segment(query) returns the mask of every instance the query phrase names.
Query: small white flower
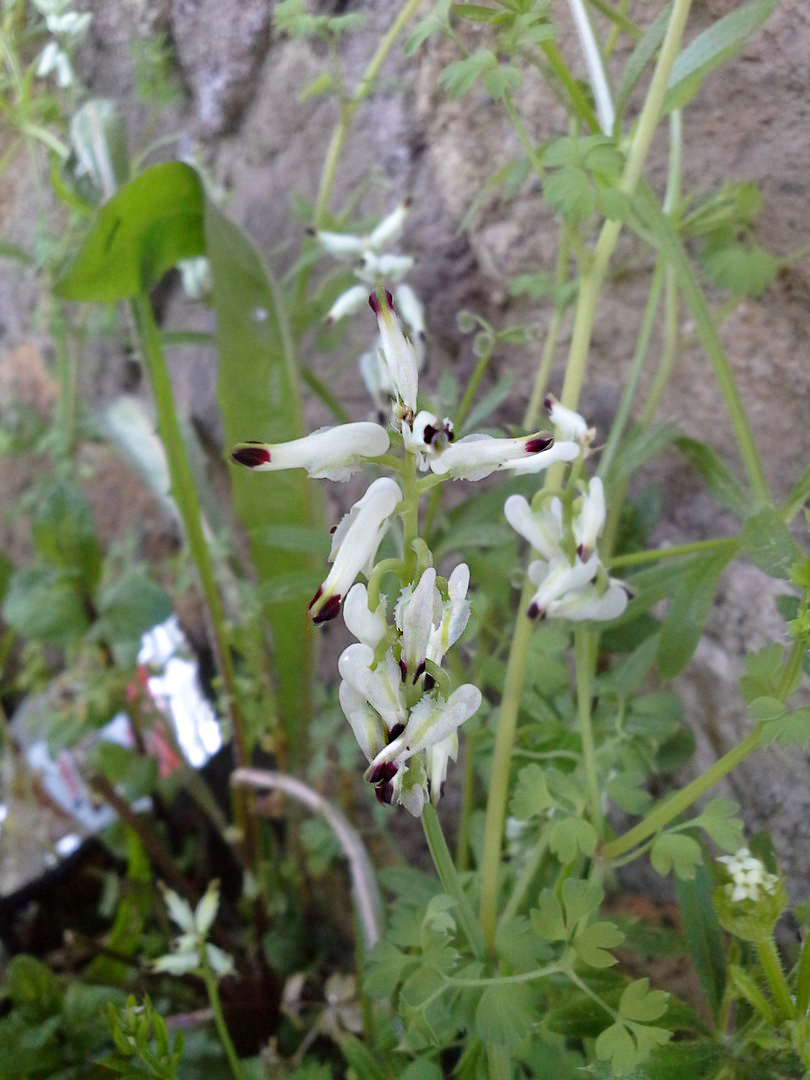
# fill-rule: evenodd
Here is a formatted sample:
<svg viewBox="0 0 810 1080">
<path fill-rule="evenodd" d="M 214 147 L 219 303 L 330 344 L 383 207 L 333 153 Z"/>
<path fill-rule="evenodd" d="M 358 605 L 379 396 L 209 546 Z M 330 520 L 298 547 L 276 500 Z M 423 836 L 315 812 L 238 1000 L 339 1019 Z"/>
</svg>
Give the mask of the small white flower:
<svg viewBox="0 0 810 1080">
<path fill-rule="evenodd" d="M 55 40 L 48 42 L 40 55 L 36 69 L 36 76 L 44 78 L 55 72 L 58 87 L 65 88 L 71 86 L 74 80 L 72 67 L 68 56 Z"/>
<path fill-rule="evenodd" d="M 356 740 L 369 763 L 387 742 L 388 732 L 381 717 L 360 692 L 349 682 L 342 680 L 339 687 L 339 702 Z"/>
<path fill-rule="evenodd" d="M 437 475 L 450 475 L 453 479 L 479 480 L 498 470 L 507 469 L 518 472 L 517 465 L 535 458 L 542 459 L 537 469 L 548 466 L 555 459 L 553 441 L 550 437 L 540 434 L 534 434 L 514 439 L 497 438 L 482 434 L 472 434 L 461 439 L 430 459 L 430 468 Z"/>
<path fill-rule="evenodd" d="M 53 34 L 78 38 L 86 32 L 92 20 L 92 13 L 78 13 L 74 11 L 68 11 L 61 14 L 49 14 L 46 18 L 46 24 L 49 31 Z"/>
<path fill-rule="evenodd" d="M 464 562 L 454 568 L 448 580 L 448 598 L 442 607 L 439 622 L 432 630 L 426 652 L 426 658 L 439 666 L 446 652 L 457 642 L 466 627 L 470 613 L 470 604 L 466 599 L 470 578 L 469 567 Z"/>
<path fill-rule="evenodd" d="M 605 522 L 606 512 L 603 483 L 599 477 L 594 477 L 590 480 L 587 491 L 580 498 L 579 512 L 575 518 L 573 527 L 579 555 L 584 558 L 590 555 L 595 548 L 597 539 L 601 532 Z"/>
<path fill-rule="evenodd" d="M 778 884 L 778 877 L 768 872 L 762 862 L 751 854 L 747 847 L 743 847 L 732 856 L 721 856 L 718 861 L 725 863 L 732 881 L 726 885 L 726 892 L 732 901 L 736 902 L 749 899 L 755 901 L 759 901 L 761 891 L 771 895 Z"/>
<path fill-rule="evenodd" d="M 378 254 L 371 251 L 364 251 L 360 263 L 355 269 L 356 276 L 370 285 L 375 285 L 378 281 L 385 280 L 396 283 L 401 281 L 413 269 L 414 261 L 412 256 L 389 253 Z"/>
<path fill-rule="evenodd" d="M 556 556 L 548 562 L 540 560 L 531 563 L 528 570 L 529 578 L 538 588 L 529 605 L 528 612 L 530 618 L 545 617 L 550 604 L 574 590 L 579 589 L 594 579 L 599 569 L 599 558 L 594 554 L 586 561 L 576 557 L 572 565 L 564 555 Z"/>
<path fill-rule="evenodd" d="M 393 300 L 390 292 L 386 289 L 382 294 L 372 293 L 368 300 L 377 318 L 381 342 L 381 351 L 399 404 L 397 420 L 409 420 L 415 415 L 418 387 L 418 359 L 413 345 L 403 332 L 401 323 L 393 308 Z"/>
<path fill-rule="evenodd" d="M 332 547 L 329 558 L 333 565 L 326 579 L 317 591 L 309 606 L 310 617 L 318 624 L 337 616 L 342 600 L 361 571 L 370 573 L 379 545 L 389 526 L 397 505 L 402 499 L 402 491 L 392 479 L 382 477 L 373 482 L 364 495 L 344 517 L 333 534 Z"/>
<path fill-rule="evenodd" d="M 338 659 L 338 670 L 341 678 L 363 697 L 382 719 L 388 732 L 396 729 L 401 730 L 407 718 L 407 710 L 402 694 L 401 679 L 399 667 L 390 651 L 381 662 L 374 666 L 374 650 L 359 641 L 347 647 Z"/>
<path fill-rule="evenodd" d="M 407 283 L 399 283 L 394 290 L 394 295 L 396 307 L 405 323 L 416 338 L 423 338 L 425 334 L 425 326 L 424 307 L 412 288 Z"/>
<path fill-rule="evenodd" d="M 216 917 L 219 905 L 219 883 L 213 880 L 193 912 L 190 905 L 175 892 L 162 886 L 163 896 L 169 916 L 183 932 L 173 941 L 172 952 L 153 960 L 152 967 L 154 971 L 177 975 L 198 971 L 207 963 L 215 974 L 221 977 L 231 974 L 235 968 L 232 958 L 217 946 L 207 943 L 206 939 Z"/>
<path fill-rule="evenodd" d="M 591 582 L 580 588 L 568 592 L 557 599 L 549 602 L 545 610 L 546 617 L 566 618 L 572 621 L 590 620 L 595 621 L 609 621 L 621 615 L 626 609 L 630 594 L 624 583 L 610 577 L 607 589 L 601 594 L 595 582 Z"/>
<path fill-rule="evenodd" d="M 315 238 L 327 253 L 339 258 L 370 252 L 380 252 L 385 245 L 398 239 L 402 231 L 409 203 L 404 202 L 399 205 L 379 223 L 369 235 L 341 233 L 319 230 L 314 233 Z"/>
<path fill-rule="evenodd" d="M 390 436 L 380 425 L 369 422 L 358 422 L 322 428 L 302 438 L 279 444 L 270 444 L 254 441 L 238 444 L 231 453 L 232 461 L 256 471 L 273 471 L 304 467 L 311 477 L 344 481 L 355 472 L 365 459 L 378 457 L 389 449 Z"/>
</svg>

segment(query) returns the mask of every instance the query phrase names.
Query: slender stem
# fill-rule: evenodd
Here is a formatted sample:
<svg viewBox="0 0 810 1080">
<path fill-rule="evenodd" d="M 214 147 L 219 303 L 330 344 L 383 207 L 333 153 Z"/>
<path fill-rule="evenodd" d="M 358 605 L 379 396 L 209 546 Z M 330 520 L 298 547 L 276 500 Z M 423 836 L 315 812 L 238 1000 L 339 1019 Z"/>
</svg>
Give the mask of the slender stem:
<svg viewBox="0 0 810 1080">
<path fill-rule="evenodd" d="M 664 276 L 664 259 L 660 256 L 656 264 L 633 357 L 625 380 L 621 399 L 614 418 L 606 444 L 600 456 L 598 475 L 603 478 L 608 474 L 624 433 L 648 349 L 659 305 Z"/>
<path fill-rule="evenodd" d="M 455 415 L 455 420 L 458 430 L 461 430 L 470 408 L 479 384 L 492 358 L 492 350 L 488 349 L 483 355 L 478 358 L 476 365 L 470 377 Z"/>
<path fill-rule="evenodd" d="M 505 92 L 502 99 L 504 105 L 524 151 L 536 175 L 542 180 L 545 174 L 545 170 L 543 166 L 541 157 L 529 136 L 521 117 L 509 93 Z"/>
<path fill-rule="evenodd" d="M 793 1018 L 796 1012 L 787 981 L 774 942 L 773 937 L 770 933 L 766 938 L 756 941 L 755 946 L 759 959 L 776 1002 L 782 1014 L 785 1019 Z"/>
<path fill-rule="evenodd" d="M 474 802 L 475 786 L 475 755 L 478 738 L 478 727 L 474 727 L 467 735 L 465 740 L 464 761 L 464 768 L 461 793 L 461 807 L 459 816 L 458 833 L 456 845 L 456 865 L 459 872 L 463 872 L 468 868 L 470 852 L 469 836 L 471 820 Z"/>
<path fill-rule="evenodd" d="M 486 950 L 480 928 L 463 888 L 451 856 L 434 806 L 428 802 L 423 808 L 421 819 L 425 836 L 434 865 L 444 890 L 457 901 L 459 922 L 475 956 L 480 959 L 484 957 Z"/>
<path fill-rule="evenodd" d="M 540 408 L 548 383 L 549 375 L 564 314 L 564 310 L 557 297 L 555 304 L 531 394 L 522 425 L 526 431 L 531 431 L 535 428 Z M 567 274 L 570 243 L 570 230 L 564 223 L 561 229 L 555 271 L 555 288 L 558 293 L 564 286 Z"/>
<path fill-rule="evenodd" d="M 599 123 L 579 82 L 573 78 L 555 42 L 549 40 L 540 43 L 539 47 L 546 59 L 552 71 L 560 81 L 567 92 L 570 100 L 570 104 L 574 112 L 586 126 L 591 133 L 599 133 Z M 543 69 L 539 62 L 534 62 L 542 73 Z"/>
<path fill-rule="evenodd" d="M 663 343 L 660 362 L 647 398 L 640 416 L 640 423 L 644 426 L 648 426 L 655 414 L 671 377 L 679 351 L 678 318 L 678 292 L 676 278 L 672 267 L 667 264 L 664 277 L 664 316 Z"/>
<path fill-rule="evenodd" d="M 738 538 L 728 537 L 697 541 L 665 548 L 653 549 L 621 555 L 610 559 L 608 564 L 610 569 L 659 561 L 667 558 L 684 556 L 707 551 L 721 550 L 726 547 L 736 546 L 739 542 Z"/>
<path fill-rule="evenodd" d="M 591 821 L 599 837 L 602 835 L 602 813 L 598 774 L 592 726 L 591 705 L 592 696 L 591 681 L 593 664 L 592 657 L 592 636 L 589 630 L 581 624 L 577 624 L 574 631 L 577 702 L 577 710 L 582 749 L 582 757 L 587 783 Z"/>
<path fill-rule="evenodd" d="M 224 1016 L 216 979 L 202 949 L 202 977 L 213 1014 L 215 1024 L 220 1041 L 224 1049 L 229 1065 L 234 1080 L 244 1080 L 242 1068 L 228 1029 Z"/>
<path fill-rule="evenodd" d="M 473 988 L 524 983 L 549 977 L 554 974 L 558 974 L 563 970 L 557 962 L 544 967 L 513 975 L 471 979 L 442 976 L 443 980 L 447 985 Z"/>
<path fill-rule="evenodd" d="M 502 837 L 509 784 L 510 762 L 521 698 L 532 625 L 526 613 L 535 587 L 527 580 L 521 596 L 507 666 L 504 689 L 498 720 L 486 814 L 481 869 L 481 924 L 488 949 L 493 950 L 496 930 L 498 886 Z"/>
<path fill-rule="evenodd" d="M 327 153 L 320 182 L 313 219 L 313 225 L 317 230 L 325 213 L 335 178 L 338 164 L 346 137 L 357 110 L 370 92 L 381 67 L 400 32 L 415 13 L 422 0 L 408 0 L 384 35 L 361 77 L 356 90 L 352 96 L 341 109 L 340 120 L 333 133 Z"/>
<path fill-rule="evenodd" d="M 589 0 L 592 6 L 602 13 L 617 27 L 624 32 L 635 42 L 639 41 L 643 35 L 642 29 L 629 19 L 623 11 L 612 6 L 604 0 Z"/>
</svg>

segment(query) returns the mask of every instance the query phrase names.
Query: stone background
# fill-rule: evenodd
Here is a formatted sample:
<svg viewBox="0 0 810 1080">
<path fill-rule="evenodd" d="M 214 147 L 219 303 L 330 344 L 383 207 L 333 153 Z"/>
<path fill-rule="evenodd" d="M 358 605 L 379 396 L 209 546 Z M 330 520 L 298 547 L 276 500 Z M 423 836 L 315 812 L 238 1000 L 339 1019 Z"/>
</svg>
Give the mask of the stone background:
<svg viewBox="0 0 810 1080">
<path fill-rule="evenodd" d="M 472 200 L 496 169 L 519 154 L 519 145 L 502 110 L 478 90 L 450 103 L 438 86 L 438 73 L 457 55 L 451 43 L 434 37 L 410 60 L 395 46 L 371 99 L 360 110 L 343 156 L 331 205 L 337 208 L 360 181 L 368 184 L 361 211 L 382 214 L 405 195 L 414 199 L 402 245 L 419 259 L 410 280 L 427 302 L 430 349 L 429 381 L 447 364 L 462 378 L 472 365 L 470 343 L 455 330 L 455 312 L 473 307 L 497 326 L 526 314 L 544 327 L 550 314 L 509 298 L 508 283 L 514 274 L 553 267 L 558 229 L 531 182 L 513 202 L 485 198 L 467 231 L 458 228 Z M 314 199 L 336 107 L 319 97 L 300 102 L 298 93 L 326 67 L 320 45 L 276 37 L 271 28 L 272 0 L 95 0 L 92 30 L 76 64 L 94 94 L 122 101 L 136 138 L 147 117 L 134 92 L 131 42 L 160 30 L 168 34 L 176 53 L 185 95 L 161 120 L 161 132 L 177 131 L 177 152 L 197 155 L 228 193 L 228 210 L 281 271 L 294 258 L 303 228 L 289 209 L 294 193 Z M 765 202 L 755 230 L 762 245 L 780 255 L 810 242 L 807 208 L 810 182 L 810 9 L 805 0 L 783 0 L 739 56 L 708 81 L 685 113 L 684 188 L 704 195 L 730 180 L 755 179 Z M 723 325 L 722 333 L 776 499 L 784 498 L 810 452 L 808 338 L 809 260 L 789 265 L 761 298 L 742 303 Z M 773 607 L 774 582 L 741 561 L 727 572 L 698 654 L 678 682 L 704 765 L 728 748 L 746 726 L 735 689 L 744 653 L 780 636 L 783 626 Z M 730 784 L 743 803 L 750 828 L 769 827 L 799 893 L 810 889 L 810 865 L 803 856 L 810 837 L 810 786 L 806 754 L 775 750 L 757 756 L 738 769 Z M 650 254 L 623 240 L 614 256 L 614 275 L 600 302 L 582 411 L 604 431 L 617 403 L 635 340 L 651 266 Z M 6 262 L 0 266 L 0 388 L 23 382 L 27 393 L 50 392 L 37 353 L 48 355 L 46 340 L 33 317 L 39 288 L 36 277 Z M 684 317 L 684 348 L 664 405 L 664 415 L 735 462 L 733 435 L 719 394 Z M 726 533 L 734 527 L 673 450 L 642 478 L 663 492 L 664 518 L 655 539 L 675 543 Z M 181 402 L 216 447 L 219 427 L 214 399 L 215 372 L 210 354 L 187 348 L 172 352 L 172 373 Z M 5 176 L 0 204 L 0 231 L 10 241 L 29 243 L 41 206 L 32 199 L 25 155 L 19 155 Z M 96 403 L 139 383 L 132 361 L 113 339 L 82 358 L 83 393 Z M 365 12 L 366 27 L 343 43 L 349 80 L 356 79 L 399 6 L 386 0 L 338 4 Z M 527 76 L 518 104 L 527 127 L 537 141 L 564 132 L 564 115 L 539 80 Z M 208 312 L 188 306 L 176 285 L 163 297 L 167 324 L 206 328 Z M 514 348 L 497 355 L 492 374 L 515 370 L 519 389 L 528 387 L 538 356 Z M 737 6 L 737 0 L 695 0 L 688 37 Z M 553 0 L 561 49 L 576 69 L 577 48 L 564 1 Z M 654 144 L 646 175 L 660 188 L 666 169 L 666 128 Z M 368 408 L 350 364 L 341 395 L 353 414 Z M 365 346 L 369 327 L 359 318 L 341 348 L 346 360 Z M 660 9 L 662 0 L 631 0 L 630 15 L 644 26 Z M 559 390 L 570 331 L 566 324 L 559 345 L 551 388 Z M 3 501 L 24 490 L 24 472 L 2 479 Z M 504 419 L 522 415 L 523 389 L 505 407 Z M 614 74 L 619 74 L 628 50 L 613 55 Z M 324 371 L 327 358 L 312 355 L 315 371 Z M 3 525 L 2 543 L 20 541 Z M 477 29 L 471 25 L 464 32 L 476 48 Z M 324 415 L 313 405 L 310 420 L 323 423 Z"/>
</svg>

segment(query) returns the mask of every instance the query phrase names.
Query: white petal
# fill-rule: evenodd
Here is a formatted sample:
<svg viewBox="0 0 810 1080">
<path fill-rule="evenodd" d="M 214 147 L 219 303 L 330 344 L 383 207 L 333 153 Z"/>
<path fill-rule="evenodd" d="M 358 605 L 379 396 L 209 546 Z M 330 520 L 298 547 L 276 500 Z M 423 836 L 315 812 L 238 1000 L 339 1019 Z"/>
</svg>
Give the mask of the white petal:
<svg viewBox="0 0 810 1080">
<path fill-rule="evenodd" d="M 429 787 L 432 803 L 437 804 L 441 796 L 446 777 L 449 760 L 456 760 L 458 752 L 458 736 L 456 730 L 450 736 L 433 746 L 428 752 L 428 759 Z"/>
<path fill-rule="evenodd" d="M 513 439 L 496 438 L 482 434 L 472 434 L 451 445 L 430 462 L 431 471 L 439 475 L 449 475 L 457 479 L 476 480 L 484 478 L 513 460 L 525 460 L 531 455 L 538 455 L 548 443 L 548 438 L 538 435 L 531 435 Z"/>
<path fill-rule="evenodd" d="M 394 289 L 394 294 L 396 306 L 404 322 L 415 336 L 424 336 L 425 330 L 424 307 L 413 289 L 406 283 L 401 283 Z"/>
<path fill-rule="evenodd" d="M 589 433 L 588 424 L 580 414 L 564 406 L 550 394 L 545 401 L 545 406 L 552 422 L 559 432 L 563 439 L 570 439 L 578 441 L 585 439 Z"/>
<path fill-rule="evenodd" d="M 357 273 L 368 281 L 382 280 L 396 282 L 405 277 L 413 267 L 414 259 L 409 255 L 389 254 L 377 255 L 371 251 L 365 250 L 362 256 L 362 264 Z"/>
<path fill-rule="evenodd" d="M 625 611 L 628 601 L 627 592 L 621 584 L 611 585 L 601 596 L 592 583 L 579 590 L 574 590 L 551 602 L 547 606 L 546 613 L 548 617 L 567 618 L 573 621 L 591 620 L 598 621 L 606 621 L 616 618 Z"/>
<path fill-rule="evenodd" d="M 349 288 L 337 297 L 325 318 L 326 322 L 333 323 L 338 321 L 342 318 L 355 313 L 361 309 L 367 299 L 368 291 L 366 285 L 359 284 Z"/>
<path fill-rule="evenodd" d="M 462 684 L 446 702 L 425 694 L 411 711 L 404 731 L 381 751 L 374 760 L 372 767 L 391 761 L 404 762 L 420 751 L 427 749 L 448 738 L 457 728 L 474 714 L 480 706 L 482 698 L 480 690 L 472 684 Z"/>
<path fill-rule="evenodd" d="M 401 660 L 404 670 L 406 681 L 415 682 L 422 671 L 427 653 L 428 642 L 433 628 L 434 619 L 438 617 L 439 596 L 435 586 L 436 570 L 430 566 L 423 573 L 416 587 L 397 606 L 396 618 L 398 627 L 402 632 L 402 645 Z"/>
<path fill-rule="evenodd" d="M 56 41 L 49 41 L 44 48 L 39 56 L 36 71 L 37 77 L 47 77 L 56 66 L 59 54 L 61 54 L 61 49 Z"/>
<path fill-rule="evenodd" d="M 348 592 L 360 571 L 370 572 L 378 547 L 390 525 L 391 519 L 403 495 L 399 487 L 392 479 L 384 477 L 374 481 L 363 496 L 344 517 L 334 533 L 331 553 L 332 569 L 309 605 L 310 615 L 315 622 L 322 622 L 337 616 L 342 599 Z"/>
<path fill-rule="evenodd" d="M 411 814 L 415 817 L 420 817 L 427 798 L 425 789 L 421 784 L 417 783 L 407 787 L 402 785 L 395 801 L 401 805 Z"/>
<path fill-rule="evenodd" d="M 548 508 L 533 512 L 527 500 L 522 495 L 511 495 L 504 504 L 504 513 L 509 525 L 548 561 L 561 554 L 562 532 L 561 520 L 553 510 Z"/>
<path fill-rule="evenodd" d="M 390 438 L 387 431 L 379 425 L 369 422 L 358 422 L 323 428 L 304 437 L 281 444 L 270 444 L 255 442 L 239 444 L 232 452 L 232 458 L 236 463 L 257 471 L 274 471 L 295 468 L 304 468 L 312 478 L 347 479 L 364 460 L 385 454 L 390 445 Z"/>
<path fill-rule="evenodd" d="M 585 562 L 577 557 L 573 565 L 569 563 L 565 556 L 557 556 L 548 563 L 548 570 L 542 581 L 529 606 L 530 617 L 544 614 L 550 603 L 558 599 L 568 592 L 577 589 L 591 581 L 596 576 L 600 563 L 595 553 Z"/>
<path fill-rule="evenodd" d="M 581 506 L 578 514 L 573 524 L 574 533 L 580 553 L 585 556 L 589 555 L 594 549 L 605 522 L 606 512 L 603 483 L 599 477 L 594 477 L 590 480 L 587 492 L 581 496 Z"/>
<path fill-rule="evenodd" d="M 168 915 L 180 929 L 188 933 L 194 933 L 196 929 L 193 911 L 188 903 L 172 890 L 164 888 L 162 892 Z"/>
<path fill-rule="evenodd" d="M 214 973 L 220 977 L 224 977 L 233 973 L 234 969 L 234 961 L 228 954 L 218 947 L 209 943 L 206 947 L 206 954 L 209 965 Z"/>
<path fill-rule="evenodd" d="M 371 612 L 368 606 L 368 594 L 366 586 L 361 583 L 356 583 L 351 589 L 346 597 L 343 608 L 343 616 L 345 624 L 350 633 L 360 641 L 374 649 L 382 639 L 386 632 L 387 625 L 384 613 L 384 605 L 382 601 L 375 612 Z"/>
<path fill-rule="evenodd" d="M 396 391 L 387 366 L 381 351 L 381 346 L 378 342 L 378 347 L 361 355 L 358 364 L 362 380 L 369 394 L 377 407 L 384 414 L 396 399 Z"/>
<path fill-rule="evenodd" d="M 194 916 L 194 922 L 197 934 L 202 939 L 206 938 L 216 916 L 219 905 L 219 889 L 218 882 L 211 882 L 206 892 L 200 900 L 196 908 Z"/>
<path fill-rule="evenodd" d="M 517 475 L 534 474 L 558 462 L 570 462 L 581 454 L 581 447 L 576 443 L 568 441 L 558 441 L 546 450 L 529 457 L 505 463 L 501 468 L 508 469 Z"/>
<path fill-rule="evenodd" d="M 328 254 L 338 257 L 358 254 L 364 250 L 366 242 L 365 238 L 354 234 L 345 234 L 326 231 L 316 231 L 315 238 Z"/>
<path fill-rule="evenodd" d="M 359 746 L 369 763 L 387 742 L 387 731 L 381 718 L 359 691 L 345 680 L 340 683 L 338 696 L 341 707 Z"/>
<path fill-rule="evenodd" d="M 409 202 L 403 201 L 390 213 L 384 218 L 380 222 L 368 237 L 367 243 L 369 247 L 377 251 L 381 250 L 385 245 L 398 239 L 402 232 L 409 206 Z"/>
<path fill-rule="evenodd" d="M 448 600 L 443 606 L 439 623 L 432 631 L 427 651 L 427 658 L 440 665 L 447 651 L 459 639 L 467 624 L 471 610 L 466 598 L 470 577 L 468 565 L 461 563 L 455 567 L 448 580 Z"/>
<path fill-rule="evenodd" d="M 349 646 L 341 655 L 338 661 L 338 669 L 341 677 L 361 695 L 382 718 L 389 730 L 405 721 L 407 713 L 401 694 L 401 681 L 399 668 L 391 653 L 372 670 L 374 651 L 360 642 Z"/>
<path fill-rule="evenodd" d="M 151 967 L 154 972 L 180 976 L 200 968 L 199 956 L 194 953 L 174 953 L 161 956 L 152 962 Z"/>
</svg>

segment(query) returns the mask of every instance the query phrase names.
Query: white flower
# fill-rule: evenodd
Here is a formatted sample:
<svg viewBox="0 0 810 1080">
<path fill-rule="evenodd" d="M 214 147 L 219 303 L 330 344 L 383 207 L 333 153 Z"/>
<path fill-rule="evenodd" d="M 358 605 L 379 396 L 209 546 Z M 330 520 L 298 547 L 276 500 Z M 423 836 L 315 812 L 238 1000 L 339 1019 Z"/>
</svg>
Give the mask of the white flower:
<svg viewBox="0 0 810 1080">
<path fill-rule="evenodd" d="M 772 895 L 778 883 L 778 877 L 768 872 L 762 862 L 751 854 L 747 847 L 742 847 L 733 856 L 719 856 L 719 861 L 725 863 L 732 881 L 726 886 L 726 891 L 733 902 L 749 899 L 755 901 L 760 899 L 760 890 Z"/>
<path fill-rule="evenodd" d="M 238 444 L 231 453 L 232 461 L 256 471 L 272 471 L 303 467 L 312 477 L 344 481 L 354 473 L 365 459 L 378 457 L 388 450 L 390 443 L 389 435 L 380 425 L 369 422 L 356 422 L 320 429 L 304 437 L 281 444 L 271 444 L 255 441 Z"/>
<path fill-rule="evenodd" d="M 217 946 L 207 943 L 206 939 L 215 919 L 219 904 L 219 883 L 213 880 L 195 910 L 175 892 L 161 886 L 168 914 L 182 932 L 174 941 L 171 952 L 154 960 L 152 966 L 154 971 L 177 975 L 198 971 L 207 964 L 215 974 L 221 977 L 231 974 L 235 968 L 232 958 Z"/>
<path fill-rule="evenodd" d="M 539 560 L 530 564 L 528 572 L 529 579 L 535 584 L 539 586 L 528 608 L 529 618 L 545 617 L 550 604 L 572 591 L 580 588 L 593 580 L 599 569 L 599 558 L 594 554 L 586 561 L 576 557 L 572 565 L 564 555 L 555 556 L 548 562 Z"/>
<path fill-rule="evenodd" d="M 624 583 L 611 577 L 604 592 L 600 592 L 595 582 L 591 582 L 581 588 L 570 591 L 547 605 L 545 612 L 546 617 L 566 618 L 572 621 L 590 620 L 595 621 L 607 621 L 616 618 L 624 612 L 631 595 Z"/>
<path fill-rule="evenodd" d="M 400 282 L 413 269 L 414 261 L 412 256 L 389 253 L 378 254 L 372 251 L 364 251 L 360 262 L 355 268 L 356 276 L 369 285 L 373 285 L 382 280 Z"/>
<path fill-rule="evenodd" d="M 548 561 L 562 553 L 563 531 L 562 506 L 558 498 L 553 498 L 548 507 L 533 512 L 526 498 L 520 495 L 509 496 L 504 505 L 504 513 L 508 522 L 517 533 L 528 541 L 531 546 Z"/>
<path fill-rule="evenodd" d="M 419 338 L 423 338 L 425 334 L 425 322 L 423 305 L 412 288 L 405 283 L 399 283 L 394 290 L 394 295 L 396 307 L 405 323 L 409 328 L 413 335 Z"/>
<path fill-rule="evenodd" d="M 410 200 L 404 200 L 380 222 L 368 237 L 367 247 L 378 252 L 387 244 L 397 241 L 402 233 L 406 217 L 410 204 Z"/>
<path fill-rule="evenodd" d="M 407 710 L 402 693 L 400 669 L 390 650 L 383 660 L 374 667 L 374 650 L 368 645 L 358 642 L 347 647 L 338 659 L 338 670 L 342 679 L 372 707 L 382 720 L 388 733 L 402 730 L 407 718 Z"/>
<path fill-rule="evenodd" d="M 398 485 L 390 478 L 379 478 L 371 484 L 365 494 L 344 517 L 333 534 L 332 547 L 329 559 L 333 566 L 326 579 L 317 591 L 309 606 L 310 616 L 317 624 L 336 617 L 340 609 L 341 601 L 361 571 L 370 573 L 379 545 L 389 526 L 397 505 L 402 499 L 402 493 Z"/>
<path fill-rule="evenodd" d="M 211 268 L 209 259 L 204 256 L 180 260 L 177 264 L 177 268 L 181 276 L 181 284 L 184 291 L 191 300 L 202 300 L 211 293 L 213 286 Z"/>
<path fill-rule="evenodd" d="M 601 532 L 605 522 L 606 512 L 603 483 L 599 477 L 593 477 L 589 483 L 587 491 L 581 495 L 579 510 L 574 521 L 573 528 L 579 554 L 582 558 L 589 556 L 596 546 L 596 542 Z"/>
<path fill-rule="evenodd" d="M 381 353 L 387 367 L 391 382 L 398 401 L 397 421 L 410 420 L 415 413 L 418 388 L 418 359 L 413 345 L 403 332 L 400 321 L 393 308 L 393 300 L 391 294 L 387 289 L 382 294 L 372 293 L 368 300 L 377 318 L 381 342 Z"/>
<path fill-rule="evenodd" d="M 92 13 L 78 13 L 74 11 L 68 11 L 61 14 L 48 14 L 46 18 L 46 24 L 49 31 L 55 35 L 62 35 L 77 38 L 84 34 L 92 21 Z"/>
<path fill-rule="evenodd" d="M 376 253 L 380 252 L 384 246 L 397 240 L 402 232 L 409 204 L 408 202 L 402 202 L 376 226 L 369 235 L 341 233 L 319 230 L 314 233 L 315 238 L 328 253 L 338 258 L 348 256 L 359 255 L 365 252 Z"/>
<path fill-rule="evenodd" d="M 36 69 L 36 76 L 43 78 L 55 72 L 58 86 L 62 88 L 68 88 L 74 81 L 73 71 L 68 56 L 55 40 L 48 42 L 40 55 Z"/>
<path fill-rule="evenodd" d="M 493 472 L 506 469 L 516 473 L 537 472 L 557 461 L 570 460 L 570 443 L 555 444 L 552 438 L 540 433 L 512 439 L 497 438 L 484 434 L 471 434 L 454 443 L 430 459 L 430 469 L 438 475 L 449 475 L 453 478 L 473 481 L 482 479 Z"/>
</svg>

